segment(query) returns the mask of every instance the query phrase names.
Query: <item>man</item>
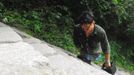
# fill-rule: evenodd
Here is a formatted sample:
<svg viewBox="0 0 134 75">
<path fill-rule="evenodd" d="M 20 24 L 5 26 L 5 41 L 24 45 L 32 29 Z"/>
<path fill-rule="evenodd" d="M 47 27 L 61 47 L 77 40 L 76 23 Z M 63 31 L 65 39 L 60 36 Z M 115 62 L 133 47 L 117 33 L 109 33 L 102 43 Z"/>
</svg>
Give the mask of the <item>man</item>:
<svg viewBox="0 0 134 75">
<path fill-rule="evenodd" d="M 109 43 L 107 37 L 107 36 L 104 29 L 98 25 L 96 25 L 93 17 L 92 12 L 86 11 L 84 11 L 81 15 L 79 19 L 79 24 L 76 25 L 74 29 L 73 35 L 74 43 L 76 46 L 76 47 L 80 48 L 80 55 L 78 57 L 85 61 L 89 63 L 91 63 L 91 61 L 96 60 L 97 60 L 100 55 L 101 51 L 99 50 L 102 50 L 105 56 L 105 61 L 104 63 L 105 67 L 109 67 L 111 66 L 110 59 L 110 48 Z"/>
</svg>

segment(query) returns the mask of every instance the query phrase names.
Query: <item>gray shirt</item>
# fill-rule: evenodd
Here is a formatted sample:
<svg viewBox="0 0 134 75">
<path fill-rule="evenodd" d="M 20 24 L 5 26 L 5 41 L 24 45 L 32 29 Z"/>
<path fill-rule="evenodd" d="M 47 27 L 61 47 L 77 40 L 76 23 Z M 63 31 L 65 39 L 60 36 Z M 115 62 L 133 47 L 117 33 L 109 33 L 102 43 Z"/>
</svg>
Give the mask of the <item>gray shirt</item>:
<svg viewBox="0 0 134 75">
<path fill-rule="evenodd" d="M 93 33 L 88 37 L 86 37 L 86 36 L 80 25 L 81 24 L 79 24 L 75 26 L 73 35 L 74 43 L 77 47 L 81 48 L 81 52 L 86 53 L 92 54 L 99 53 L 100 53 L 101 48 L 104 53 L 109 53 L 110 52 L 110 48 L 108 40 L 106 33 L 104 29 L 98 25 L 95 25 L 95 27 Z"/>
</svg>

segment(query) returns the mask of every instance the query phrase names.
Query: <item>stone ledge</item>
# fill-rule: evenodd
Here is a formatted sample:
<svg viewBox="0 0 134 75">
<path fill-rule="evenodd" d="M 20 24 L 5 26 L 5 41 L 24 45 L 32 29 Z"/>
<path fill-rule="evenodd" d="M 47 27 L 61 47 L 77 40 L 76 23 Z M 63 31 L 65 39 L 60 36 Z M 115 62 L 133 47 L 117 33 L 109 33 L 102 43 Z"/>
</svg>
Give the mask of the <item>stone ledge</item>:
<svg viewBox="0 0 134 75">
<path fill-rule="evenodd" d="M 88 65 L 90 64 L 83 63 L 83 62 L 76 59 L 72 57 L 68 56 L 69 57 L 65 56 L 64 56 L 60 54 L 56 55 L 55 55 L 48 57 L 50 62 L 50 65 L 52 65 L 54 69 L 55 68 L 60 69 L 66 71 L 67 75 L 111 75 L 107 73 L 106 72 L 101 70 L 102 69 L 93 68 L 95 67 Z"/>
<path fill-rule="evenodd" d="M 48 66 L 49 64 L 49 60 L 39 52 L 34 50 L 34 48 L 30 45 L 24 42 L 19 42 L 15 43 L 11 43 L 7 44 L 8 43 L 0 44 L 0 58 L 1 56 L 0 61 L 0 75 L 47 75 L 45 74 L 50 75 L 53 73 L 51 70 L 51 69 L 53 69 Z M 50 71 L 52 72 L 50 72 L 51 74 L 48 74 L 49 70 Z M 48 70 L 45 70 L 46 69 Z"/>
<path fill-rule="evenodd" d="M 0 27 L 0 43 L 12 43 L 22 41 L 22 38 L 15 32 L 9 27 Z"/>
<path fill-rule="evenodd" d="M 0 27 L 8 27 L 10 26 L 3 24 L 5 23 L 0 22 Z"/>
</svg>

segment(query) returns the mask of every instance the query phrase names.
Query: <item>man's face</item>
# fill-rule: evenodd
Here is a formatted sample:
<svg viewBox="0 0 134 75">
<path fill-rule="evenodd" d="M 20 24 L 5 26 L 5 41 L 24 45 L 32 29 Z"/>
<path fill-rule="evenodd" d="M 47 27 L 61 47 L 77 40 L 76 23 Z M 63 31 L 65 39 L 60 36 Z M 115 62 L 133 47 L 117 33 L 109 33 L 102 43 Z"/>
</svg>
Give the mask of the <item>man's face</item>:
<svg viewBox="0 0 134 75">
<path fill-rule="evenodd" d="M 88 24 L 84 24 L 86 23 L 82 24 L 82 28 L 84 32 L 85 32 L 87 37 L 92 34 L 93 30 L 94 30 L 95 22 L 95 21 L 92 22 Z"/>
<path fill-rule="evenodd" d="M 90 24 L 82 24 L 82 28 L 84 31 L 88 30 L 88 29 L 90 26 Z"/>
<path fill-rule="evenodd" d="M 82 23 L 82 28 L 85 32 L 86 31 L 91 28 L 92 23 L 87 23 L 89 24 L 84 23 L 83 25 Z"/>
</svg>

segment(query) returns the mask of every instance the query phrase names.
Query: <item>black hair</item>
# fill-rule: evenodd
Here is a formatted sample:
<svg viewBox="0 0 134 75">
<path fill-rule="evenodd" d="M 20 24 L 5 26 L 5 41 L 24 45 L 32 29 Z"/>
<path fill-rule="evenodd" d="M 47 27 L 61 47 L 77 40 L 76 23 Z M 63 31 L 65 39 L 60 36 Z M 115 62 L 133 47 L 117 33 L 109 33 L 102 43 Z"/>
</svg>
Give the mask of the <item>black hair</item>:
<svg viewBox="0 0 134 75">
<path fill-rule="evenodd" d="M 83 11 L 80 16 L 78 20 L 78 21 L 80 24 L 85 23 L 87 24 L 92 22 L 94 20 L 94 16 L 92 12 L 90 11 Z"/>
</svg>

